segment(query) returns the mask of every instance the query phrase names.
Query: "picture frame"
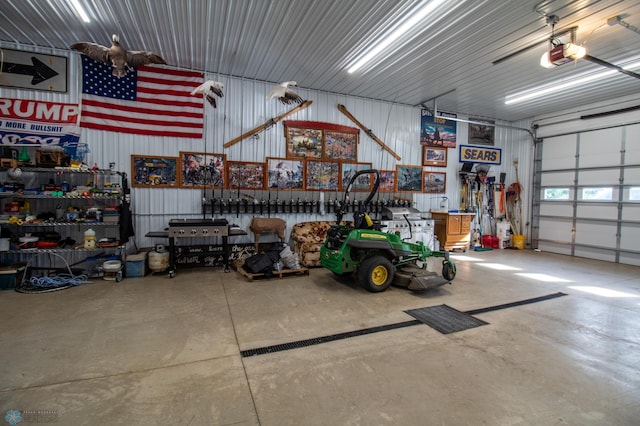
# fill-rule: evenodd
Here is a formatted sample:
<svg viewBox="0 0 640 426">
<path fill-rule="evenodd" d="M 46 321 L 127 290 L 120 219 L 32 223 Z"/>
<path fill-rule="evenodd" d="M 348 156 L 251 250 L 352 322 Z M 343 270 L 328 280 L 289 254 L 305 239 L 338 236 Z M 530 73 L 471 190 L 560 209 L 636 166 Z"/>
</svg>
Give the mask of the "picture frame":
<svg viewBox="0 0 640 426">
<path fill-rule="evenodd" d="M 430 172 L 425 171 L 423 174 L 423 193 L 439 194 L 446 193 L 446 172 Z"/>
<path fill-rule="evenodd" d="M 226 154 L 179 151 L 180 188 L 224 188 L 226 181 Z"/>
<path fill-rule="evenodd" d="M 285 123 L 286 147 L 286 158 L 308 158 L 321 159 L 323 154 L 323 130 L 318 129 L 297 127 L 287 126 Z"/>
<path fill-rule="evenodd" d="M 371 163 L 342 162 L 341 165 L 341 189 L 346 190 L 348 184 L 354 174 L 360 171 L 371 169 Z M 371 174 L 366 174 L 358 177 L 351 188 L 351 192 L 366 191 L 370 191 L 373 183 Z"/>
<path fill-rule="evenodd" d="M 266 170 L 265 163 L 255 162 L 229 161 L 227 163 L 227 180 L 229 189 L 264 189 L 265 185 Z"/>
<path fill-rule="evenodd" d="M 178 157 L 167 157 L 159 156 L 137 155 L 135 154 L 131 156 L 131 168 L 132 174 L 131 183 L 132 187 L 142 187 L 161 188 L 176 187 L 178 183 L 177 175 L 178 165 Z"/>
<path fill-rule="evenodd" d="M 380 184 L 377 192 L 394 192 L 396 188 L 396 184 L 395 180 L 396 172 L 395 170 L 380 170 L 379 172 Z"/>
<path fill-rule="evenodd" d="M 469 144 L 476 145 L 484 145 L 495 146 L 495 121 L 469 117 L 469 120 L 475 122 L 469 124 Z M 484 121 L 487 124 L 479 124 Z"/>
<path fill-rule="evenodd" d="M 323 158 L 329 160 L 340 160 L 357 162 L 357 149 L 359 141 L 359 132 L 351 132 L 335 130 L 325 130 L 325 137 L 323 154 Z"/>
<path fill-rule="evenodd" d="M 446 167 L 447 163 L 447 157 L 448 149 L 443 147 L 423 146 L 422 159 L 422 165 L 425 166 Z"/>
<path fill-rule="evenodd" d="M 422 192 L 422 187 L 423 179 L 422 172 L 423 170 L 422 166 L 404 165 L 396 165 L 396 190 L 399 192 Z"/>
<path fill-rule="evenodd" d="M 311 160 L 305 160 L 305 190 L 316 191 L 338 191 L 340 187 L 340 163 L 337 161 Z"/>
<path fill-rule="evenodd" d="M 267 157 L 266 162 L 267 177 L 266 188 L 269 189 L 273 188 L 284 189 L 304 189 L 304 159 L 299 159 L 283 158 Z"/>
</svg>

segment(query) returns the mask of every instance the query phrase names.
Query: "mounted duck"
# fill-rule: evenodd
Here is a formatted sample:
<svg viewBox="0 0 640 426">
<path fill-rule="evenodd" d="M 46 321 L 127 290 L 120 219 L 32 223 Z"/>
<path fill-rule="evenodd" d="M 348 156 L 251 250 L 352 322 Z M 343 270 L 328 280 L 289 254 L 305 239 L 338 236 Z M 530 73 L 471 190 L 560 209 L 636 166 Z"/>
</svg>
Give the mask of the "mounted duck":
<svg viewBox="0 0 640 426">
<path fill-rule="evenodd" d="M 287 81 L 280 84 L 271 90 L 267 97 L 267 101 L 275 98 L 284 104 L 290 104 L 295 103 L 300 104 L 304 101 L 296 92 L 289 88 L 289 86 L 297 86 L 297 82 L 293 81 Z"/>
<path fill-rule="evenodd" d="M 70 46 L 71 49 L 76 50 L 97 61 L 112 64 L 113 68 L 112 74 L 117 77 L 124 77 L 131 68 L 152 63 L 157 64 L 166 64 L 165 60 L 157 54 L 147 51 L 127 51 L 119 42 L 119 38 L 115 33 L 112 37 L 112 43 L 111 47 L 103 46 L 95 43 L 87 42 L 76 43 Z"/>
<path fill-rule="evenodd" d="M 216 109 L 216 98 L 213 96 L 223 97 L 223 91 L 224 87 L 223 83 L 211 80 L 208 80 L 194 89 L 190 94 L 194 96 L 198 94 L 202 94 L 212 107 Z"/>
</svg>

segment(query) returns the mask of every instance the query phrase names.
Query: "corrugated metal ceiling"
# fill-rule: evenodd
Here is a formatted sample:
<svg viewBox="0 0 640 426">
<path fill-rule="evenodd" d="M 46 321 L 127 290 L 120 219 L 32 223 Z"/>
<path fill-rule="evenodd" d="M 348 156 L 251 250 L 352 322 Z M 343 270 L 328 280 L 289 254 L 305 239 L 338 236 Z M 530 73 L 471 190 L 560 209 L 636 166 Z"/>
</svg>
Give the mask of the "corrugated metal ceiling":
<svg viewBox="0 0 640 426">
<path fill-rule="evenodd" d="M 300 87 L 415 105 L 425 102 L 426 106 L 473 116 L 514 121 L 640 92 L 640 80 L 618 73 L 575 89 L 553 93 L 534 101 L 508 106 L 504 102 L 507 95 L 545 84 L 551 84 L 583 74 L 607 69 L 584 60 L 548 70 L 537 65 L 551 31 L 543 15 L 557 14 L 560 18 L 555 32 L 577 26 L 576 42 L 586 46 L 590 55 L 618 65 L 631 58 L 640 59 L 640 35 L 621 25 L 607 25 L 608 18 L 622 15 L 627 23 L 640 27 L 640 1 L 556 0 L 539 1 L 447 0 L 410 33 L 384 50 L 378 58 L 353 74 L 346 71 L 361 49 L 388 32 L 408 13 L 427 2 L 415 0 L 95 0 L 81 0 L 92 21 L 84 24 L 67 1 L 3 0 L 0 11 L 4 23 L 0 29 L 0 39 L 26 49 L 30 45 L 67 49 L 74 42 L 89 41 L 109 45 L 111 34 L 119 34 L 122 44 L 130 49 L 158 52 L 172 66 L 271 82 L 296 80 Z M 495 65 L 491 63 L 537 42 L 544 42 Z"/>
</svg>

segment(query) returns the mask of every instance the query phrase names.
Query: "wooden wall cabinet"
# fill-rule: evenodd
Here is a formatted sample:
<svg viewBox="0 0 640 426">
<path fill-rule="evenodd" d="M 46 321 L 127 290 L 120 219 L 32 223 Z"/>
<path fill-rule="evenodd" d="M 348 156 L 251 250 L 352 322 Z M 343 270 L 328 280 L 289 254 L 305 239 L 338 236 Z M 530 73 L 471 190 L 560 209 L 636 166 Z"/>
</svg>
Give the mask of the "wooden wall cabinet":
<svg viewBox="0 0 640 426">
<path fill-rule="evenodd" d="M 435 219 L 435 233 L 440 243 L 441 250 L 451 251 L 456 249 L 465 251 L 470 247 L 471 233 L 471 220 L 475 217 L 475 213 L 458 213 L 436 212 L 431 212 L 432 219 Z"/>
</svg>

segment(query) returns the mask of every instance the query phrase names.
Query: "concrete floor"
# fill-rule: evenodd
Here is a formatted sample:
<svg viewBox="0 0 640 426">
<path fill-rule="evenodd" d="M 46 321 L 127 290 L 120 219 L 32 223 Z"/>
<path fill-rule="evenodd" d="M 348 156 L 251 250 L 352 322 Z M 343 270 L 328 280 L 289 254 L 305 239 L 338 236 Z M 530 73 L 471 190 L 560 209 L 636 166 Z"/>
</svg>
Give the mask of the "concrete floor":
<svg viewBox="0 0 640 426">
<path fill-rule="evenodd" d="M 24 424 L 52 422 L 71 425 L 638 425 L 640 412 L 640 268 L 524 250 L 498 250 L 455 254 L 458 273 L 455 283 L 421 295 L 397 288 L 373 295 L 349 283 L 337 282 L 329 270 L 311 269 L 310 276 L 249 282 L 235 271 L 225 274 L 219 269 L 180 269 L 173 280 L 161 274 L 116 282 L 100 280 L 70 289 L 44 294 L 23 294 L 11 291 L 0 291 L 0 413 L 4 419 L 7 410 L 21 410 Z M 487 307 L 550 294 L 563 291 L 569 296 L 476 315 L 490 324 L 446 335 L 422 324 L 303 348 L 242 358 L 239 351 L 381 325 L 412 320 L 403 310 L 445 304 L 462 311 Z M 586 292 L 580 286 L 617 290 L 613 298 Z M 537 277 L 517 274 L 545 274 Z"/>
</svg>

